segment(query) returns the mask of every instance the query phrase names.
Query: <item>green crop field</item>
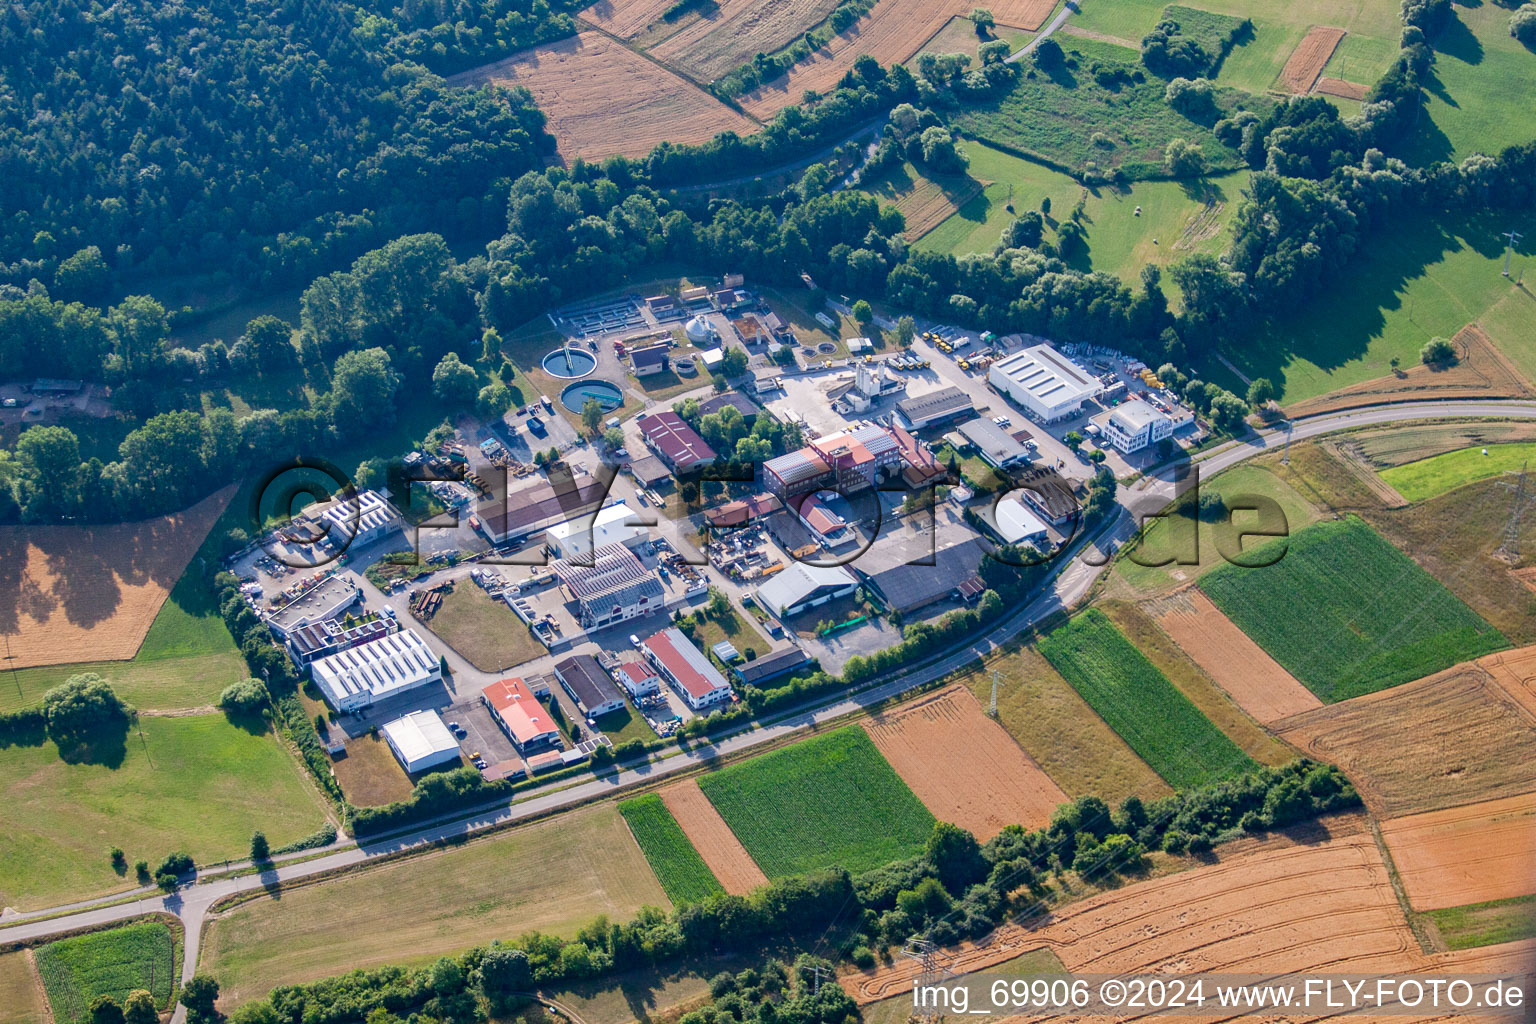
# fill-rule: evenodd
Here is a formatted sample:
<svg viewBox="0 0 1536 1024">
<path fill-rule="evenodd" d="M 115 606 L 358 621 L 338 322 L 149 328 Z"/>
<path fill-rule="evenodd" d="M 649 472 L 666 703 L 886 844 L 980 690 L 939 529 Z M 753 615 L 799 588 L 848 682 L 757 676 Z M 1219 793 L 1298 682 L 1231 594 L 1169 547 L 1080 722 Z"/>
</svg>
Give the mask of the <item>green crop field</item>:
<svg viewBox="0 0 1536 1024">
<path fill-rule="evenodd" d="M 1134 283 L 1145 264 L 1165 265 L 1196 252 L 1221 253 L 1231 244 L 1228 229 L 1248 184 L 1248 170 L 1207 178 L 1201 182 L 1143 181 L 1122 190 L 1107 186 L 1088 189 L 1067 175 L 975 141 L 965 144 L 970 176 L 988 186 L 914 244 L 917 249 L 958 254 L 992 251 L 1006 226 L 1020 213 L 1039 209 L 1044 198 L 1052 202 L 1046 237 L 1054 240 L 1054 226 L 1068 216 L 1080 197 L 1084 200 L 1083 224 L 1087 233 L 1087 252 L 1072 261 L 1078 269 L 1108 272 Z M 1166 276 L 1163 286 L 1177 302 L 1177 289 Z"/>
<path fill-rule="evenodd" d="M 1536 896 L 1525 896 L 1427 912 L 1426 916 L 1432 921 L 1449 950 L 1458 950 L 1504 943 L 1536 937 Z"/>
<path fill-rule="evenodd" d="M 276 847 L 314 832 L 325 818 L 325 806 L 287 749 L 272 735 L 255 735 L 232 724 L 221 713 L 183 717 L 142 717 L 117 748 L 99 743 L 94 763 L 65 763 L 52 742 L 8 748 L 0 758 L 0 806 L 4 806 L 5 827 L 0 830 L 0 904 L 30 909 L 135 886 L 131 871 L 125 878 L 112 871 L 108 849 L 122 847 L 130 863 L 145 858 L 153 866 L 172 850 L 183 849 L 201 865 L 246 856 L 251 832 L 261 828 Z"/>
<path fill-rule="evenodd" d="M 1176 136 L 1199 146 L 1211 171 L 1233 170 L 1241 166 L 1236 152 L 1219 143 L 1208 127 L 1174 110 L 1164 101 L 1165 83 L 1154 77 L 1108 89 L 1092 77 L 1091 68 L 1098 61 L 1134 72 L 1141 66 L 1085 55 L 1049 72 L 1041 70 L 1020 78 L 1010 91 L 954 112 L 950 124 L 965 135 L 989 141 L 1080 175 L 1094 173 L 1106 176 L 1117 169 L 1132 179 L 1163 175 L 1164 146 Z M 1215 101 L 1225 114 L 1241 105 L 1262 109 L 1269 100 L 1218 88 Z M 1065 49 L 1091 49 L 1091 41 L 1065 37 Z"/>
<path fill-rule="evenodd" d="M 667 807 L 657 794 L 646 795 L 618 803 L 618 807 L 662 887 L 674 904 L 699 901 L 724 892 L 722 887 L 686 836 Z"/>
<path fill-rule="evenodd" d="M 1160 776 L 1176 789 L 1191 788 L 1253 768 L 1255 763 L 1221 732 L 1136 649 L 1103 613 L 1093 608 L 1039 641 L 1039 650 L 1087 702 Z"/>
<path fill-rule="evenodd" d="M 859 728 L 849 727 L 703 775 L 698 784 L 751 856 L 771 880 L 836 865 L 858 873 L 918 853 L 926 841 L 935 820 Z"/>
<path fill-rule="evenodd" d="M 89 1003 L 99 995 L 111 995 L 121 1003 L 130 991 L 141 988 L 150 991 L 159 1007 L 167 1008 L 179 973 L 174 938 L 164 923 L 145 922 L 60 940 L 37 949 L 35 959 L 56 1024 L 86 1024 L 90 1020 Z"/>
<path fill-rule="evenodd" d="M 1426 89 L 1425 116 L 1418 120 L 1415 133 L 1404 146 L 1402 155 L 1412 163 L 1423 164 L 1439 160 L 1461 160 L 1475 151 L 1495 155 L 1505 147 L 1536 139 L 1536 104 L 1532 104 L 1532 82 L 1536 80 L 1536 53 L 1511 36 L 1507 28 L 1512 9 L 1496 2 L 1477 5 L 1453 6 L 1450 25 L 1435 41 L 1436 56 Z"/>
<path fill-rule="evenodd" d="M 1460 218 L 1401 218 L 1366 241 L 1364 251 L 1349 265 L 1350 288 L 1328 290 L 1273 325 L 1248 346 L 1224 353 L 1248 378 L 1267 377 L 1281 390 L 1287 403 L 1322 395 L 1344 386 L 1390 375 L 1394 358 L 1404 365 L 1414 365 L 1424 344 L 1435 336 L 1450 337 L 1470 322 L 1478 322 L 1526 375 L 1536 374 L 1536 300 L 1501 273 L 1505 250 L 1502 232 L 1513 229 L 1536 239 L 1536 216 L 1510 217 L 1483 214 Z M 1199 365 L 1199 376 L 1242 391 L 1247 386 L 1213 358 Z M 1514 276 L 1533 262 L 1518 254 L 1511 263 Z"/>
<path fill-rule="evenodd" d="M 1411 681 L 1507 645 L 1505 638 L 1416 563 L 1396 549 L 1360 519 L 1320 522 L 1289 538 L 1273 541 L 1254 551 L 1256 561 L 1284 555 L 1261 569 L 1226 564 L 1205 575 L 1200 587 L 1227 616 L 1324 702 L 1334 702 Z"/>
<path fill-rule="evenodd" d="M 1536 443 L 1528 442 L 1474 447 L 1442 454 L 1380 470 L 1379 475 L 1410 501 L 1418 501 L 1437 496 L 1469 483 L 1510 472 L 1516 472 L 1536 460 Z"/>
</svg>

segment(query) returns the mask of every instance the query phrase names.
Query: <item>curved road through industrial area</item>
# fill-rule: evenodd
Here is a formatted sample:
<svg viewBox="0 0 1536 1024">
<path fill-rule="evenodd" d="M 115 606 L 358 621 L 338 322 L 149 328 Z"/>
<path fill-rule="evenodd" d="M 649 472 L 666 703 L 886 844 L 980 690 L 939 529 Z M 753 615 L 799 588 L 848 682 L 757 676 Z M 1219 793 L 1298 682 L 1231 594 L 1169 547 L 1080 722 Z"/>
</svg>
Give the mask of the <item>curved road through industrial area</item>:
<svg viewBox="0 0 1536 1024">
<path fill-rule="evenodd" d="M 657 780 L 868 708 L 939 679 L 997 648 L 1026 628 L 1082 600 L 1110 560 L 1104 553 L 1131 538 L 1135 531 L 1134 505 L 1144 516 L 1166 504 L 1168 496 L 1147 479 L 1118 489 L 1119 512 L 1092 538 L 1079 538 L 1063 555 L 1037 597 L 969 645 L 917 666 L 893 679 L 812 709 L 804 710 L 767 725 L 694 746 L 654 763 L 619 769 L 556 791 L 532 795 L 453 822 L 435 824 L 396 838 L 362 843 L 340 839 L 331 853 L 307 853 L 252 874 L 209 873 L 171 894 L 154 893 L 135 899 L 121 895 L 6 917 L 0 932 L 0 944 L 33 940 L 68 931 L 96 927 L 147 914 L 168 912 L 180 918 L 185 930 L 182 981 L 195 973 L 203 927 L 213 904 L 225 898 L 276 886 L 543 815 Z M 1201 453 L 1192 460 L 1209 477 L 1243 461 L 1297 440 L 1359 427 L 1435 419 L 1500 418 L 1536 419 L 1536 403 L 1485 400 L 1410 403 L 1369 407 L 1312 417 Z M 184 1020 L 184 1008 L 178 1007 L 173 1024 Z"/>
</svg>

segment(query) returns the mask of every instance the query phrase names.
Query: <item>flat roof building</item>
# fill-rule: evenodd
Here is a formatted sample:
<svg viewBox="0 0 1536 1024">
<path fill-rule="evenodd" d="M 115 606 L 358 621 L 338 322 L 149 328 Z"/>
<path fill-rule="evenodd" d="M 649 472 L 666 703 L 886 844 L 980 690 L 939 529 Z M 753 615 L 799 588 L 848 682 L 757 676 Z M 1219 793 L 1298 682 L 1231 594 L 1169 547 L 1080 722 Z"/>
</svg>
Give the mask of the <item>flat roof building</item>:
<svg viewBox="0 0 1536 1024">
<path fill-rule="evenodd" d="M 851 593 L 857 589 L 858 583 L 855 577 L 841 566 L 816 566 L 797 561 L 755 589 L 755 600 L 775 615 L 782 619 Z"/>
<path fill-rule="evenodd" d="M 625 707 L 625 702 L 622 693 L 594 658 L 584 653 L 560 661 L 553 667 L 556 679 L 586 717 L 594 718 Z"/>
<path fill-rule="evenodd" d="M 896 409 L 915 431 L 974 414 L 974 402 L 962 388 L 951 386 L 918 396 L 905 398 L 896 403 Z"/>
<path fill-rule="evenodd" d="M 646 443 L 674 472 L 684 473 L 694 468 L 708 465 L 714 462 L 716 453 L 678 414 L 669 410 L 640 417 L 637 422 Z"/>
<path fill-rule="evenodd" d="M 671 473 L 663 462 L 658 458 L 652 455 L 645 455 L 633 460 L 627 466 L 628 470 L 635 480 L 644 487 L 653 487 L 671 478 Z"/>
<path fill-rule="evenodd" d="M 440 659 L 413 629 L 406 629 L 314 661 L 311 671 L 312 678 L 330 704 L 339 712 L 351 712 L 396 695 L 441 681 Z"/>
<path fill-rule="evenodd" d="M 1104 425 L 1105 437 L 1122 453 L 1129 454 L 1170 437 L 1174 430 L 1174 420 L 1143 400 L 1138 399 L 1121 404 L 1112 410 Z"/>
<path fill-rule="evenodd" d="M 267 613 L 267 624 L 284 640 L 297 629 L 336 618 L 362 599 L 361 589 L 347 577 L 336 575 L 329 575 L 283 605 Z"/>
<path fill-rule="evenodd" d="M 398 624 L 395 619 L 386 616 L 348 627 L 333 619 L 300 626 L 288 633 L 285 640 L 288 651 L 297 665 L 305 667 L 315 660 L 371 641 L 394 631 Z"/>
<path fill-rule="evenodd" d="M 866 584 L 887 607 L 904 615 L 940 600 L 958 595 L 961 584 L 975 577 L 982 558 L 982 550 L 974 539 L 935 551 L 911 563 L 893 566 L 864 576 Z"/>
<path fill-rule="evenodd" d="M 992 364 L 988 372 L 988 381 L 995 389 L 1009 398 L 1039 422 L 1050 423 L 1076 414 L 1084 402 L 1100 393 L 1102 386 L 1100 381 L 1050 346 L 1038 345 L 1005 357 Z"/>
<path fill-rule="evenodd" d="M 556 559 L 550 564 L 571 599 L 576 602 L 582 627 L 589 631 L 662 610 L 665 603 L 665 592 L 657 576 L 645 567 L 629 549 L 619 544 L 609 544 L 595 550 L 591 566 L 579 565 L 563 559 Z"/>
<path fill-rule="evenodd" d="M 538 700 L 533 691 L 522 678 L 505 678 L 482 689 L 482 700 L 491 711 L 499 726 L 525 757 L 529 750 L 559 742 L 559 732 L 549 712 Z"/>
<path fill-rule="evenodd" d="M 724 676 L 711 664 L 703 653 L 677 628 L 672 627 L 654 634 L 642 642 L 641 649 L 659 673 L 695 711 L 728 699 L 732 691 Z"/>
<path fill-rule="evenodd" d="M 591 562 L 595 550 L 613 544 L 634 547 L 646 542 L 649 535 L 646 527 L 638 524 L 639 514 L 620 501 L 604 507 L 596 512 L 556 524 L 546 529 L 544 538 L 555 557 L 578 562 Z"/>
<path fill-rule="evenodd" d="M 1030 450 L 1001 427 L 987 419 L 979 418 L 962 424 L 958 429 L 961 435 L 976 448 L 981 458 L 996 469 L 1007 469 L 1030 460 Z"/>
<path fill-rule="evenodd" d="M 380 731 L 408 775 L 461 759 L 459 745 L 437 713 L 430 710 L 420 710 L 380 726 Z"/>
</svg>

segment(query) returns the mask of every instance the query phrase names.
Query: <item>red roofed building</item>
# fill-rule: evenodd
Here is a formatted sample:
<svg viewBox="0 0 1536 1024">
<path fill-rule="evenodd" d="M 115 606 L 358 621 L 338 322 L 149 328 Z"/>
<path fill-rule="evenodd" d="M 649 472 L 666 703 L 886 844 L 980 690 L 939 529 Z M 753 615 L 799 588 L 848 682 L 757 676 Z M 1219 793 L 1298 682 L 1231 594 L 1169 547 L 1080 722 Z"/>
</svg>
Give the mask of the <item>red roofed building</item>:
<svg viewBox="0 0 1536 1024">
<path fill-rule="evenodd" d="M 710 663 L 705 655 L 677 628 L 668 628 L 642 641 L 641 650 L 659 673 L 695 711 L 726 700 L 732 695 L 731 687 L 722 674 Z"/>
<path fill-rule="evenodd" d="M 711 464 L 717 455 L 703 439 L 674 412 L 667 410 L 638 418 L 637 422 L 646 443 L 674 472 L 683 473 L 695 468 Z"/>
<path fill-rule="evenodd" d="M 801 521 L 830 548 L 836 548 L 855 541 L 857 537 L 849 527 L 845 519 L 831 508 L 815 494 L 806 496 L 799 502 L 797 511 Z"/>
<path fill-rule="evenodd" d="M 558 742 L 559 733 L 548 710 L 539 701 L 530 687 L 520 678 L 506 678 L 483 688 L 482 699 L 492 713 L 498 724 L 522 754 L 530 749 Z"/>
<path fill-rule="evenodd" d="M 649 696 L 658 692 L 660 685 L 660 677 L 648 662 L 636 660 L 623 662 L 619 665 L 616 673 L 618 680 L 630 694 L 637 698 Z"/>
</svg>

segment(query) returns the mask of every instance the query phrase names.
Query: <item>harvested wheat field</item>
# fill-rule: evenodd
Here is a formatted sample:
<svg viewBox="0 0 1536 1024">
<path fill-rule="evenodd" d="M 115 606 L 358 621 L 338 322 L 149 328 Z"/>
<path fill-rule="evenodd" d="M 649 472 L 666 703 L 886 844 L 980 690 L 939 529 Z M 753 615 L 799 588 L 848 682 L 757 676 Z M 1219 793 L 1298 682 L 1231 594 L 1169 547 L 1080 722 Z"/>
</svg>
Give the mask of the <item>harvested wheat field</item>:
<svg viewBox="0 0 1536 1024">
<path fill-rule="evenodd" d="M 1388 818 L 1536 791 L 1536 759 L 1510 756 L 1510 752 L 1536 749 L 1536 717 L 1514 700 L 1479 663 L 1464 663 L 1418 681 L 1352 699 L 1282 720 L 1276 726 L 1282 737 L 1316 759 L 1336 764 L 1345 771 L 1371 809 Z"/>
<path fill-rule="evenodd" d="M 708 867 L 728 893 L 742 895 L 768 882 L 767 877 L 748 853 L 712 804 L 700 789 L 696 780 L 691 779 L 659 790 L 659 795 L 688 839 Z"/>
<path fill-rule="evenodd" d="M 1220 862 L 1129 885 L 1058 909 L 1032 928 L 1011 923 L 998 929 L 985 947 L 963 944 L 957 955 L 956 972 L 981 970 L 1042 946 L 1054 951 L 1069 971 L 1126 973 L 1251 971 L 1264 972 L 1405 970 L 1426 961 L 1406 924 L 1375 842 L 1359 815 L 1332 817 L 1303 831 L 1301 841 L 1282 836 L 1223 847 Z M 908 989 L 918 964 L 900 959 L 894 965 L 843 977 L 843 986 L 860 1005 Z"/>
<path fill-rule="evenodd" d="M 1478 665 L 1487 671 L 1495 681 L 1512 697 L 1536 718 L 1536 646 L 1529 646 L 1520 649 L 1505 651 L 1486 656 L 1478 661 Z"/>
<path fill-rule="evenodd" d="M 1288 58 L 1281 72 L 1277 84 L 1281 90 L 1295 94 L 1305 94 L 1311 91 L 1340 41 L 1346 36 L 1345 30 L 1326 26 L 1313 26 Z"/>
<path fill-rule="evenodd" d="M 880 752 L 935 817 L 967 829 L 984 842 L 1012 823 L 1034 828 L 1048 824 L 1053 810 L 1069 798 L 997 722 L 988 717 L 975 697 L 961 685 L 954 685 L 872 718 L 862 724 Z"/>
<path fill-rule="evenodd" d="M 1235 625 L 1198 589 L 1188 588 L 1146 606 L 1161 627 L 1187 655 L 1217 683 L 1247 713 L 1262 724 L 1320 707 L 1322 702 Z"/>
<path fill-rule="evenodd" d="M 649 50 L 650 54 L 700 81 L 709 82 L 728 74 L 760 52 L 772 53 L 794 42 L 806 31 L 823 21 L 837 5 L 838 0 L 722 0 L 714 10 L 678 31 Z"/>
<path fill-rule="evenodd" d="M 970 13 L 976 5 L 958 0 L 881 0 L 870 12 L 782 76 L 740 97 L 741 106 L 754 116 L 766 120 L 785 107 L 800 102 L 804 91 L 831 92 L 860 56 L 868 54 L 884 66 L 906 62 L 953 17 Z M 989 6 L 998 24 L 1031 31 L 1038 29 L 1055 8 L 1057 0 L 1001 0 Z"/>
<path fill-rule="evenodd" d="M 597 31 L 584 31 L 572 38 L 526 50 L 506 59 L 451 77 L 452 85 L 476 85 L 488 82 L 528 88 L 548 118 L 548 130 L 556 137 L 561 155 L 568 161 L 578 157 L 593 160 L 616 154 L 635 157 L 644 155 L 663 140 L 689 144 L 703 142 L 726 130 L 748 135 L 758 126 L 695 86 Z"/>
<path fill-rule="evenodd" d="M 627 40 L 636 37 L 648 26 L 658 20 L 674 4 L 676 0 L 601 0 L 580 12 L 583 20 L 611 34 Z"/>
<path fill-rule="evenodd" d="M 1291 417 L 1306 416 L 1375 404 L 1446 399 L 1524 398 L 1536 395 L 1532 386 L 1475 323 L 1459 331 L 1452 340 L 1458 355 L 1457 363 L 1443 369 L 1417 364 L 1395 374 L 1358 383 L 1321 396 L 1286 406 L 1284 412 Z"/>
<path fill-rule="evenodd" d="M 1384 821 L 1380 827 L 1413 908 L 1424 911 L 1536 894 L 1536 793 L 1516 796 Z"/>
<path fill-rule="evenodd" d="M 1320 77 L 1312 90 L 1317 93 L 1347 99 L 1359 101 L 1364 100 L 1369 91 L 1369 87 L 1363 84 L 1351 82 L 1341 79 L 1329 77 Z"/>
<path fill-rule="evenodd" d="M 77 662 L 127 660 L 135 655 L 166 597 L 236 491 L 232 485 L 173 515 L 134 523 L 100 526 L 33 526 L 0 528 L 0 632 L 7 635 L 8 655 L 6 667 L 15 669 Z"/>
<path fill-rule="evenodd" d="M 951 190 L 930 179 L 922 178 L 917 187 L 903 195 L 894 205 L 905 219 L 905 235 L 908 241 L 915 241 L 931 231 L 981 191 L 984 187 L 981 182 L 967 178 L 958 189 Z"/>
</svg>

